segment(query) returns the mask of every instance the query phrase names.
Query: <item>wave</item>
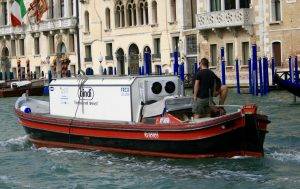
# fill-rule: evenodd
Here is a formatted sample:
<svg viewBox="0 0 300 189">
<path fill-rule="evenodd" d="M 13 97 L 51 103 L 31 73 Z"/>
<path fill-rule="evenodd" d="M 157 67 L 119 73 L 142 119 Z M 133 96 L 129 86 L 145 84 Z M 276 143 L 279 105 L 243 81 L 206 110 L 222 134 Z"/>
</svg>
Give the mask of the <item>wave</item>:
<svg viewBox="0 0 300 189">
<path fill-rule="evenodd" d="M 284 162 L 290 162 L 288 161 L 300 163 L 300 152 L 298 151 L 292 150 L 288 150 L 290 151 L 281 152 L 275 151 L 270 154 L 271 157 L 277 160 Z"/>
<path fill-rule="evenodd" d="M 0 141 L 0 147 L 5 148 L 3 149 L 8 149 L 12 151 L 18 151 L 28 149 L 31 147 L 31 143 L 27 140 L 27 135 L 23 136 L 20 136 L 16 138 L 12 138 L 5 141 Z"/>
</svg>

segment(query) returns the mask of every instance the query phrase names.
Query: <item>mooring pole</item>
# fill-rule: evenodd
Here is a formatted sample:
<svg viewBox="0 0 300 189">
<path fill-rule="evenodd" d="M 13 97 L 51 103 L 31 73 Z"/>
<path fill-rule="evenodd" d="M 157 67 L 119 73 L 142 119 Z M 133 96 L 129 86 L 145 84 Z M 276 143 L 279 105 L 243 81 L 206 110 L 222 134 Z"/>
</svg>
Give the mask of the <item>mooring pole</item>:
<svg viewBox="0 0 300 189">
<path fill-rule="evenodd" d="M 272 71 L 272 85 L 275 85 L 274 79 L 275 75 L 275 59 L 273 56 L 272 59 L 271 65 Z"/>
<path fill-rule="evenodd" d="M 180 78 L 184 83 L 184 64 L 183 62 L 180 66 Z"/>
<path fill-rule="evenodd" d="M 253 94 L 252 87 L 252 69 L 251 71 L 252 67 L 251 65 L 252 63 L 251 58 L 248 59 L 248 63 L 249 77 L 249 93 L 252 94 Z"/>
<path fill-rule="evenodd" d="M 298 63 L 298 56 L 295 56 L 295 82 L 298 83 L 299 83 L 299 76 Z"/>
<path fill-rule="evenodd" d="M 262 66 L 263 68 L 262 63 L 263 65 L 263 59 L 261 58 L 259 58 L 259 74 L 260 88 L 259 87 L 260 91 L 260 95 L 263 96 L 264 94 L 264 86 L 263 73 Z"/>
<path fill-rule="evenodd" d="M 294 80 L 294 74 L 293 63 L 294 61 L 292 60 L 294 60 L 290 55 L 289 60 L 289 66 L 290 78 L 290 82 L 292 82 L 293 84 Z"/>
<path fill-rule="evenodd" d="M 226 67 L 225 62 L 225 51 L 224 47 L 221 47 L 221 69 L 222 83 L 224 85 L 226 85 L 226 69 L 225 65 Z"/>
<path fill-rule="evenodd" d="M 178 75 L 178 69 L 179 65 L 178 62 L 178 58 L 179 56 L 178 51 L 176 51 L 173 53 L 174 61 L 174 71 L 173 69 L 174 75 Z"/>
<path fill-rule="evenodd" d="M 80 38 L 79 23 L 80 19 L 79 10 L 79 2 L 80 4 L 79 0 L 76 0 L 76 20 L 75 31 L 77 35 L 76 42 L 77 40 L 77 53 L 78 69 L 78 74 L 80 74 L 81 68 L 81 57 L 80 52 L 81 54 L 80 49 Z"/>
<path fill-rule="evenodd" d="M 240 87 L 240 83 L 239 68 L 239 61 L 237 58 L 235 62 L 236 62 L 236 78 L 237 92 L 239 94 L 241 94 Z"/>
<path fill-rule="evenodd" d="M 269 68 L 268 64 L 269 66 L 268 62 L 268 58 L 266 57 L 264 57 L 263 65 L 264 85 L 264 94 L 267 94 L 269 91 L 269 77 L 268 66 Z"/>
<path fill-rule="evenodd" d="M 254 95 L 258 95 L 258 80 L 257 65 L 257 48 L 256 44 L 253 44 L 252 47 L 252 73 L 253 89 L 253 93 Z"/>
</svg>

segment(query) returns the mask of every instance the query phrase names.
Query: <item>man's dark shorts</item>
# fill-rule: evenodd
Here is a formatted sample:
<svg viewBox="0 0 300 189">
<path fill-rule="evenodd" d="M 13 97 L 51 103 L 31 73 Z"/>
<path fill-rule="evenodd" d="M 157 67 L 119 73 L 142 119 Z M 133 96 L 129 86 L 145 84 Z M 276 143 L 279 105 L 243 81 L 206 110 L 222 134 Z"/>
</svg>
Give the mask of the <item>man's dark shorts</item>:
<svg viewBox="0 0 300 189">
<path fill-rule="evenodd" d="M 198 98 L 197 97 L 196 101 L 193 102 L 193 106 L 192 111 L 194 114 L 201 115 L 206 115 L 210 113 L 210 105 L 209 98 L 202 99 Z"/>
</svg>

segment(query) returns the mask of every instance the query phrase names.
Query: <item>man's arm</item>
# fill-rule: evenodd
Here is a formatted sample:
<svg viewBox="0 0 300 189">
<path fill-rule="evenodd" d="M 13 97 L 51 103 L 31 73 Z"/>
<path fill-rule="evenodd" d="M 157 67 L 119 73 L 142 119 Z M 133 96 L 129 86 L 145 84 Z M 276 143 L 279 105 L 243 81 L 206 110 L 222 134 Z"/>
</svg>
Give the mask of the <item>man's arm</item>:
<svg viewBox="0 0 300 189">
<path fill-rule="evenodd" d="M 200 87 L 200 80 L 195 80 L 194 91 L 193 99 L 196 100 L 197 99 L 197 95 Z"/>
</svg>

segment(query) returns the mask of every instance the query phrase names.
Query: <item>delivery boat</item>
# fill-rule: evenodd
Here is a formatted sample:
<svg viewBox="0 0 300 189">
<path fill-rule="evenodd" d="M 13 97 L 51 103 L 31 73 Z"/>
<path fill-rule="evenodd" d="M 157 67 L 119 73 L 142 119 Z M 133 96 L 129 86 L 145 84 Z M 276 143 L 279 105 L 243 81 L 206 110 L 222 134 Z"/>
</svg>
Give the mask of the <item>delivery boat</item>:
<svg viewBox="0 0 300 189">
<path fill-rule="evenodd" d="M 192 98 L 184 95 L 183 82 L 176 76 L 129 76 L 125 77 L 88 77 L 61 79 L 53 80 L 49 86 L 49 102 L 28 98 L 25 94 L 16 101 L 15 111 L 31 142 L 37 147 L 67 148 L 116 153 L 174 158 L 195 158 L 218 157 L 247 156 L 260 157 L 264 155 L 263 145 L 269 121 L 267 116 L 258 113 L 256 105 L 247 105 L 238 107 L 232 112 L 225 115 L 216 115 L 217 106 L 212 117 L 197 119 L 192 119 Z"/>
</svg>

